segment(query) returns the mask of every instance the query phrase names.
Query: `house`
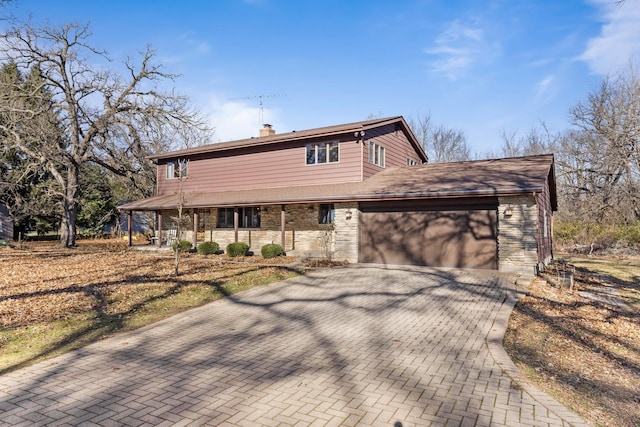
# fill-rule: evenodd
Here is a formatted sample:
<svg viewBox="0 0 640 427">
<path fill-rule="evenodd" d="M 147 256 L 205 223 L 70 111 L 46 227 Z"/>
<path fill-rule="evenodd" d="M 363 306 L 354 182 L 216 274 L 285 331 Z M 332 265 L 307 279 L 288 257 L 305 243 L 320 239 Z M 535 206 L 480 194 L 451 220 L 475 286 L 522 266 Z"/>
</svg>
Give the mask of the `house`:
<svg viewBox="0 0 640 427">
<path fill-rule="evenodd" d="M 155 155 L 150 158 L 157 163 L 157 196 L 119 206 L 131 216 L 133 211 L 155 211 L 158 244 L 162 244 L 162 233 L 174 227 L 178 208 L 182 207 L 188 218 L 180 237 L 195 243 L 212 240 L 224 247 L 230 242 L 243 241 L 257 252 L 264 243 L 280 243 L 288 254 L 307 256 L 325 256 L 351 262 L 440 266 L 535 272 L 552 259 L 552 214 L 557 208 L 553 155 L 534 156 L 430 165 L 426 155 L 404 119 L 400 116 L 280 134 L 267 124 L 256 138 L 220 143 Z"/>
<path fill-rule="evenodd" d="M 13 240 L 13 220 L 8 209 L 6 205 L 0 202 L 0 240 Z"/>
</svg>

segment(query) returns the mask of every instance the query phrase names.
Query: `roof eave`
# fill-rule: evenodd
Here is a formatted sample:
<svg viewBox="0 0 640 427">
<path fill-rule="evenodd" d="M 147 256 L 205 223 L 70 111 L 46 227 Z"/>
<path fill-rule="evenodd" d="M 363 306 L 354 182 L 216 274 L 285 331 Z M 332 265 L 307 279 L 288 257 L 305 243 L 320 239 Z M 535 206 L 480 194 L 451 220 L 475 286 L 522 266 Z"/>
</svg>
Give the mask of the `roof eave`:
<svg viewBox="0 0 640 427">
<path fill-rule="evenodd" d="M 475 197 L 487 197 L 532 195 L 543 190 L 539 187 L 530 187 L 528 188 L 515 188 L 496 190 L 468 190 L 446 191 L 387 193 L 369 193 L 290 198 L 254 200 L 239 200 L 217 203 L 209 201 L 192 203 L 186 202 L 182 207 L 192 209 L 200 209 L 213 207 L 250 206 L 260 205 L 265 206 L 288 204 L 316 203 L 362 201 L 392 201 L 423 199 Z M 178 203 L 155 204 L 151 203 L 140 206 L 134 202 L 117 207 L 121 211 L 150 211 L 174 209 L 180 207 Z"/>
</svg>

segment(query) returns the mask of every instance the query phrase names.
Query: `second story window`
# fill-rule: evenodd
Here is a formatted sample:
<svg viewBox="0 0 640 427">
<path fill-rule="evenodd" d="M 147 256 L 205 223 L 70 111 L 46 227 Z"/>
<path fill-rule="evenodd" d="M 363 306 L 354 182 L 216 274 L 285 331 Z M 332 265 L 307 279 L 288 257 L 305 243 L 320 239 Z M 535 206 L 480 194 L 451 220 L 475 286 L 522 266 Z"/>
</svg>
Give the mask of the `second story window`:
<svg viewBox="0 0 640 427">
<path fill-rule="evenodd" d="M 185 177 L 187 176 L 187 168 L 188 162 L 185 158 L 181 160 L 168 162 L 166 165 L 167 175 L 167 179 L 171 179 Z"/>
<path fill-rule="evenodd" d="M 385 148 L 377 143 L 370 141 L 369 144 L 369 163 L 377 165 L 381 167 L 385 167 Z"/>
<path fill-rule="evenodd" d="M 308 165 L 330 163 L 334 163 L 339 161 L 339 150 L 338 141 L 327 142 L 308 144 L 306 146 L 306 164 Z"/>
<path fill-rule="evenodd" d="M 420 164 L 416 160 L 409 158 L 406 159 L 406 163 L 408 166 L 412 166 Z"/>
</svg>

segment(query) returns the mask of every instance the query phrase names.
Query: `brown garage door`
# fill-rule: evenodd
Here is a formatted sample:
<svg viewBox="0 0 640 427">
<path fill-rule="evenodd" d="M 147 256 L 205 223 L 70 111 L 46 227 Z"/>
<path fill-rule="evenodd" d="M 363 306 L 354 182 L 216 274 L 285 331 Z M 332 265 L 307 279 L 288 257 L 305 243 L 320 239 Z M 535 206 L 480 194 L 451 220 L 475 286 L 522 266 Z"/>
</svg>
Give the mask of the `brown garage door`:
<svg viewBox="0 0 640 427">
<path fill-rule="evenodd" d="M 360 262 L 370 263 L 403 264 L 468 268 L 478 268 L 497 269 L 497 209 L 493 206 L 476 206 L 472 209 L 451 209 L 451 205 L 445 206 L 387 205 L 371 204 L 361 206 L 363 213 L 361 217 Z"/>
</svg>

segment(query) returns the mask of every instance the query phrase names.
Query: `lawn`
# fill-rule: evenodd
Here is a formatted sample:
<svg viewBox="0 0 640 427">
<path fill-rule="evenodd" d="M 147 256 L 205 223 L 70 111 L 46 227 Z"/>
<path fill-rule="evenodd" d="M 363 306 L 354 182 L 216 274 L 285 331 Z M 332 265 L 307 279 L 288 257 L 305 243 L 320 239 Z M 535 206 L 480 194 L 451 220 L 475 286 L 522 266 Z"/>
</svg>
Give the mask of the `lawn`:
<svg viewBox="0 0 640 427">
<path fill-rule="evenodd" d="M 0 374 L 46 359 L 101 339 L 116 332 L 137 328 L 250 287 L 263 285 L 294 276 L 300 273 L 284 266 L 295 260 L 290 257 L 280 257 L 267 260 L 257 256 L 231 259 L 223 255 L 206 256 L 189 253 L 180 256 L 180 276 L 174 277 L 174 254 L 168 251 L 130 251 L 122 241 L 97 240 L 80 242 L 79 248 L 62 250 L 50 242 L 29 243 L 19 250 L 6 247 L 0 248 Z"/>
<path fill-rule="evenodd" d="M 564 260 L 576 266 L 574 291 L 557 286 L 557 277 L 551 268 L 546 275 L 535 280 L 528 290 L 528 296 L 519 301 L 512 314 L 504 341 L 505 348 L 515 362 L 533 383 L 579 414 L 595 426 L 640 426 L 640 258 L 608 258 L 563 256 Z"/>
</svg>

